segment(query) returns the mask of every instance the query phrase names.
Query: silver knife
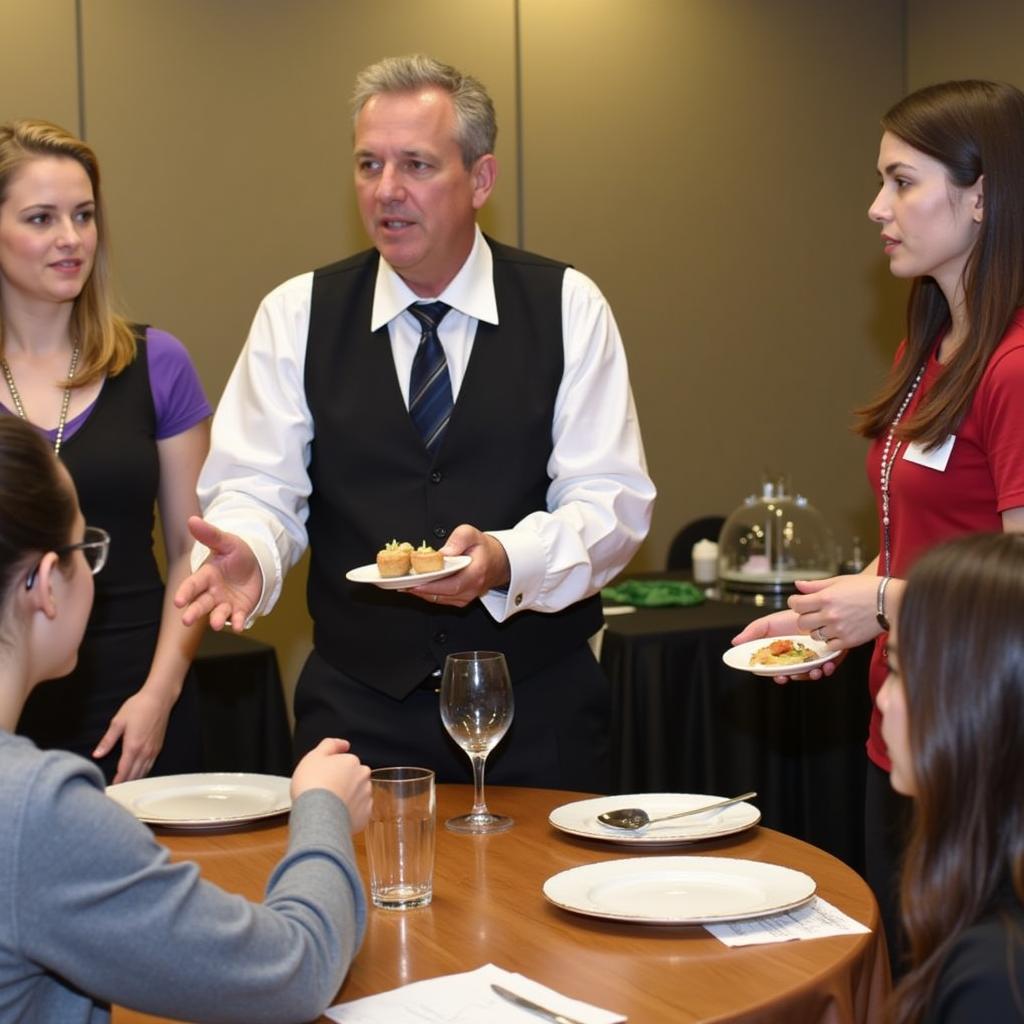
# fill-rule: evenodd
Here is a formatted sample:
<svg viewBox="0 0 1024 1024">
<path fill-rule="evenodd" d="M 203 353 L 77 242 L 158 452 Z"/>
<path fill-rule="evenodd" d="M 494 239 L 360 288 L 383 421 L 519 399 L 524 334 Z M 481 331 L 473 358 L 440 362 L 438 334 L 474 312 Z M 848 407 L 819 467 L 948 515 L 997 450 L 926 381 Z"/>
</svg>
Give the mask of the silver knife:
<svg viewBox="0 0 1024 1024">
<path fill-rule="evenodd" d="M 583 1023 L 546 1008 L 499 985 L 492 983 L 491 987 L 494 992 L 506 1000 L 519 1007 L 535 1014 L 555 1024 L 581 1024 Z"/>
</svg>

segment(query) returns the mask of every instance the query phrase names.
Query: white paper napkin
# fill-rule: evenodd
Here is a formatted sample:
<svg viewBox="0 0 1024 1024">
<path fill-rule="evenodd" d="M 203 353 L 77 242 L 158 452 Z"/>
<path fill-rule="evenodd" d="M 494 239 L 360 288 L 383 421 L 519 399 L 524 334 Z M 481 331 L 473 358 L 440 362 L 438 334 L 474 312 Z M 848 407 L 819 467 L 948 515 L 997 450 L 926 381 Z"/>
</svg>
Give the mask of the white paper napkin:
<svg viewBox="0 0 1024 1024">
<path fill-rule="evenodd" d="M 619 1024 L 626 1021 L 626 1017 L 565 996 L 524 976 L 487 964 L 473 971 L 416 982 L 387 992 L 336 1005 L 326 1010 L 326 1016 L 339 1024 L 421 1024 L 426 1021 L 436 1024 L 478 1024 L 483 1020 L 491 1024 L 525 1024 L 533 1015 L 514 1006 L 493 992 L 490 985 L 496 983 L 547 1008 L 588 1024 Z"/>
<path fill-rule="evenodd" d="M 705 925 L 706 930 L 725 944 L 731 946 L 741 946 L 818 938 L 837 935 L 869 933 L 870 929 L 850 917 L 818 896 L 807 904 L 786 913 L 748 920 Z"/>
</svg>

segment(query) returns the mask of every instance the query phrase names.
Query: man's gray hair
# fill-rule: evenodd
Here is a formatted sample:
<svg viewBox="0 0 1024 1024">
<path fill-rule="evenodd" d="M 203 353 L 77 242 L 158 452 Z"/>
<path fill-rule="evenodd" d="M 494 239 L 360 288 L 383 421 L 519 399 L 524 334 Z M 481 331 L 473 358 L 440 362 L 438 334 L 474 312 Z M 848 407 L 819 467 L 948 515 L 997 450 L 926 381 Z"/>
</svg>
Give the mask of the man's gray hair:
<svg viewBox="0 0 1024 1024">
<path fill-rule="evenodd" d="M 478 80 L 426 55 L 416 54 L 407 56 L 386 58 L 362 70 L 356 77 L 352 98 L 353 124 L 366 103 L 373 97 L 381 94 L 414 92 L 428 87 L 436 87 L 448 93 L 452 99 L 456 122 L 456 136 L 466 168 L 471 167 L 479 157 L 494 152 L 497 130 L 494 106 L 484 87 Z"/>
</svg>

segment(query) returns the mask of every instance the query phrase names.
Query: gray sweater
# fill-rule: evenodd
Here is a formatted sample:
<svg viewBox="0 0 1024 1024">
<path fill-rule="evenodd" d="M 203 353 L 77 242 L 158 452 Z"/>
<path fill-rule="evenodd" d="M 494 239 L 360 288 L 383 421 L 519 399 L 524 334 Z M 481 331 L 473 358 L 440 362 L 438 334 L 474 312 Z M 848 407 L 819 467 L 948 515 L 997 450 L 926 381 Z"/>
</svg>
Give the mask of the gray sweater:
<svg viewBox="0 0 1024 1024">
<path fill-rule="evenodd" d="M 271 876 L 263 904 L 254 904 L 203 881 L 195 864 L 174 864 L 146 827 L 104 795 L 101 772 L 80 757 L 59 752 L 41 752 L 30 742 L 0 730 L 0 1023 L 31 1021 L 52 1024 L 108 1022 L 110 1002 L 147 1012 L 202 1022 L 299 1022 L 317 1017 L 335 996 L 364 933 L 366 905 L 352 850 L 349 819 L 344 803 L 324 789 L 305 792 L 292 808 L 288 851 Z"/>
</svg>

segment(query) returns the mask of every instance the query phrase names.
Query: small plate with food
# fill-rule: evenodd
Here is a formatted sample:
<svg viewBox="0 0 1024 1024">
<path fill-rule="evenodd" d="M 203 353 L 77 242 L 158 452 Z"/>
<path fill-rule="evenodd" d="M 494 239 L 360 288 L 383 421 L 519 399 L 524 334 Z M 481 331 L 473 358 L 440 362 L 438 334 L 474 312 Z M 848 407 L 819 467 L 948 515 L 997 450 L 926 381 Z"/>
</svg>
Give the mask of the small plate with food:
<svg viewBox="0 0 1024 1024">
<path fill-rule="evenodd" d="M 432 547 L 422 542 L 418 548 L 409 543 L 391 540 L 378 552 L 375 563 L 353 569 L 346 573 L 346 580 L 359 583 L 369 583 L 384 589 L 408 589 L 452 574 L 471 564 L 470 555 L 444 556 Z"/>
<path fill-rule="evenodd" d="M 800 674 L 821 666 L 836 657 L 840 652 L 829 649 L 826 643 L 815 640 L 806 635 L 791 635 L 750 641 L 733 647 L 724 652 L 722 659 L 725 664 L 732 668 L 765 676 Z"/>
</svg>

